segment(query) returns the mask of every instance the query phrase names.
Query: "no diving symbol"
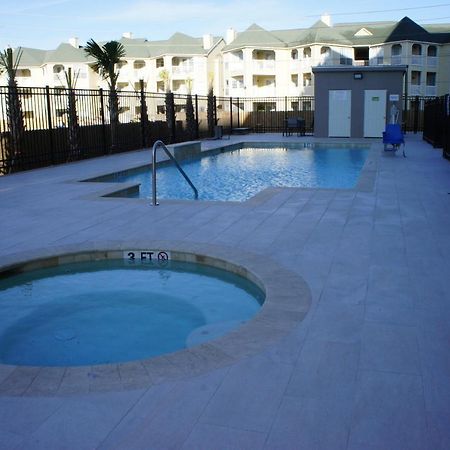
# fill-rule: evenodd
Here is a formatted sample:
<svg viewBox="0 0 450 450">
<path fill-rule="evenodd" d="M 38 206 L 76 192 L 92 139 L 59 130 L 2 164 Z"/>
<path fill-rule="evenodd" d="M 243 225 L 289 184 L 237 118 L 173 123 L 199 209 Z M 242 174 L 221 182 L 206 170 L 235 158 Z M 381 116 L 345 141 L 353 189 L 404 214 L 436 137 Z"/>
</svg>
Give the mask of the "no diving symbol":
<svg viewBox="0 0 450 450">
<path fill-rule="evenodd" d="M 167 261 L 169 259 L 169 255 L 164 251 L 162 251 L 158 253 L 157 256 L 158 261 Z"/>
</svg>

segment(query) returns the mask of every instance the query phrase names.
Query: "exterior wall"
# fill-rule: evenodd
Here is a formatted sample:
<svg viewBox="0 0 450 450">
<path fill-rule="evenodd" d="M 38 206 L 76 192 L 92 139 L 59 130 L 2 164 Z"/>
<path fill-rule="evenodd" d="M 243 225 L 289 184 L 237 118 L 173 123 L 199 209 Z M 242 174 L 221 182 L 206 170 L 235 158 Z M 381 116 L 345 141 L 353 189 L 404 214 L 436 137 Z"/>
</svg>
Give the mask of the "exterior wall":
<svg viewBox="0 0 450 450">
<path fill-rule="evenodd" d="M 351 137 L 356 138 L 363 138 L 364 114 L 364 91 L 372 89 L 387 90 L 387 95 L 386 114 L 387 120 L 390 106 L 389 95 L 394 94 L 399 95 L 400 101 L 395 103 L 400 112 L 399 121 L 401 123 L 401 114 L 402 108 L 401 101 L 403 90 L 403 69 L 401 68 L 397 71 L 378 69 L 366 67 L 346 69 L 336 68 L 321 69 L 325 71 L 315 68 L 315 89 L 316 93 L 315 98 L 314 133 L 315 137 L 328 137 L 329 90 L 351 90 Z M 359 72 L 363 74 L 362 80 L 354 80 L 354 72 Z"/>
</svg>

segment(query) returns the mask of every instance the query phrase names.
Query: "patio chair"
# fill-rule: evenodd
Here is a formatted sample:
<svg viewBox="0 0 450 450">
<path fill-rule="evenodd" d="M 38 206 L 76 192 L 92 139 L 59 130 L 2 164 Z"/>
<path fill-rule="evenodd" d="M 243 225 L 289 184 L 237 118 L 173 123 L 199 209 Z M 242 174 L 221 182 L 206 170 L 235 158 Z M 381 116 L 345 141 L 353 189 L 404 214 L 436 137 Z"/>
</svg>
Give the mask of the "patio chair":
<svg viewBox="0 0 450 450">
<path fill-rule="evenodd" d="M 299 117 L 291 117 L 285 119 L 285 125 L 283 135 L 290 136 L 291 136 L 293 130 L 297 130 L 297 136 L 304 136 L 305 134 L 305 120 Z"/>
<path fill-rule="evenodd" d="M 399 124 L 387 124 L 384 132 L 383 133 L 383 137 L 384 151 L 393 151 L 394 153 L 399 149 L 401 144 L 403 144 L 403 156 L 406 157 L 405 150 L 405 145 L 404 136 L 402 132 Z M 391 148 L 387 147 L 391 144 Z"/>
</svg>

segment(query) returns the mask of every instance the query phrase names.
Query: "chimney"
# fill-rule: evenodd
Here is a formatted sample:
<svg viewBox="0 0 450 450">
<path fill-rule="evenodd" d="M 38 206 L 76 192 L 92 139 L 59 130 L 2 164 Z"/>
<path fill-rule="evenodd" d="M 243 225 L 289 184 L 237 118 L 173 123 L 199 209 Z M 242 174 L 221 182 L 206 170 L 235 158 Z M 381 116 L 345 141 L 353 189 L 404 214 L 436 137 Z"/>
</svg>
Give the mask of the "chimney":
<svg viewBox="0 0 450 450">
<path fill-rule="evenodd" d="M 213 36 L 210 34 L 207 34 L 203 35 L 203 47 L 205 50 L 209 50 L 213 45 Z"/>
<path fill-rule="evenodd" d="M 325 13 L 321 15 L 321 21 L 327 25 L 329 27 L 333 26 L 332 25 L 331 15 L 327 13 Z"/>
<path fill-rule="evenodd" d="M 79 41 L 78 37 L 73 37 L 69 39 L 69 44 L 75 48 L 79 49 Z"/>
<path fill-rule="evenodd" d="M 133 33 L 131 32 L 124 32 L 122 35 L 122 37 L 130 39 L 134 38 L 133 37 Z"/>
<path fill-rule="evenodd" d="M 226 32 L 226 38 L 225 40 L 227 45 L 234 41 L 235 40 L 237 35 L 236 31 L 232 28 L 228 28 Z"/>
</svg>

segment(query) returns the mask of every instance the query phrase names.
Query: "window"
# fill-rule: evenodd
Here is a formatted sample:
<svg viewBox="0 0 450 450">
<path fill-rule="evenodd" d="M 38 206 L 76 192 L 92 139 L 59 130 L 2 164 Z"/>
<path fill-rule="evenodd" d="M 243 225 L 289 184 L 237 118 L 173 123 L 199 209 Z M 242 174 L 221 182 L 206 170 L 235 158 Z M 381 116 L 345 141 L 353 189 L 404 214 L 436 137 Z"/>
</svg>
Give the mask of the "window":
<svg viewBox="0 0 450 450">
<path fill-rule="evenodd" d="M 419 71 L 412 71 L 411 74 L 411 85 L 412 85 L 416 86 L 421 84 L 421 72 Z"/>
<path fill-rule="evenodd" d="M 293 102 L 291 102 L 291 110 L 294 111 L 299 111 L 299 102 L 297 101 Z"/>
<path fill-rule="evenodd" d="M 141 88 L 140 83 L 141 82 L 135 82 L 134 85 L 134 90 L 136 91 L 140 91 Z M 145 81 L 143 84 L 144 91 L 146 89 L 147 85 L 147 84 Z"/>
<path fill-rule="evenodd" d="M 159 68 L 164 67 L 164 59 L 162 58 L 157 58 L 156 61 L 156 67 Z"/>
<path fill-rule="evenodd" d="M 58 74 L 64 71 L 64 66 L 60 64 L 58 64 L 53 66 L 53 72 L 54 74 Z"/>
<path fill-rule="evenodd" d="M 430 45 L 427 50 L 427 56 L 430 57 L 436 57 L 437 55 L 437 47 L 433 45 Z"/>
<path fill-rule="evenodd" d="M 16 76 L 19 77 L 31 77 L 31 73 L 30 69 L 18 69 L 16 72 Z"/>
<path fill-rule="evenodd" d="M 165 105 L 157 105 L 157 114 L 165 114 Z"/>
<path fill-rule="evenodd" d="M 429 86 L 436 86 L 436 72 L 427 72 L 426 77 L 426 85 Z"/>
<path fill-rule="evenodd" d="M 120 69 L 126 65 L 128 64 L 128 62 L 123 60 L 122 60 L 117 64 L 117 68 Z"/>
<path fill-rule="evenodd" d="M 298 60 L 298 51 L 299 50 L 295 49 L 291 51 L 291 59 L 296 60 Z"/>
<path fill-rule="evenodd" d="M 304 73 L 303 76 L 303 86 L 306 87 L 311 86 L 311 82 L 312 78 L 311 73 Z"/>
<path fill-rule="evenodd" d="M 320 51 L 321 55 L 328 55 L 332 52 L 331 51 L 330 47 L 324 46 L 322 46 Z"/>
<path fill-rule="evenodd" d="M 401 44 L 394 44 L 391 48 L 391 64 L 396 65 L 401 64 L 402 62 L 402 48 Z"/>
<path fill-rule="evenodd" d="M 392 56 L 401 56 L 402 54 L 402 48 L 401 44 L 396 44 L 392 46 L 391 51 Z"/>
<path fill-rule="evenodd" d="M 422 54 L 422 46 L 419 44 L 413 44 L 412 47 L 412 55 L 414 55 L 418 56 Z"/>
<path fill-rule="evenodd" d="M 137 60 L 135 61 L 134 61 L 133 65 L 134 69 L 140 69 L 144 68 L 146 64 L 145 61 L 141 60 Z"/>
<path fill-rule="evenodd" d="M 298 87 L 298 75 L 296 74 L 292 75 L 291 76 L 291 83 L 294 87 Z"/>
<path fill-rule="evenodd" d="M 128 86 L 128 82 L 121 82 L 117 83 L 117 89 L 120 90 L 121 90 L 127 87 Z"/>
<path fill-rule="evenodd" d="M 311 58 L 311 48 L 309 47 L 305 47 L 303 50 L 303 57 L 306 58 Z"/>
</svg>

